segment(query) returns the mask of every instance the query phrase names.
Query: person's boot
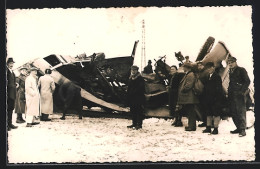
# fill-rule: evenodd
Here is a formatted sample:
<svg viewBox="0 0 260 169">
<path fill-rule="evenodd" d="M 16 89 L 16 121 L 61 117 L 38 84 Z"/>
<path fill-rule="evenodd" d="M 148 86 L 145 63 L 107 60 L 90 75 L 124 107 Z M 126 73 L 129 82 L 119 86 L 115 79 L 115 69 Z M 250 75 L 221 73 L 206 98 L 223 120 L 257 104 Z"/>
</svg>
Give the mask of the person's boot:
<svg viewBox="0 0 260 169">
<path fill-rule="evenodd" d="M 178 117 L 176 121 L 175 127 L 182 127 L 183 125 L 182 120 L 181 122 L 181 117 Z"/>
<path fill-rule="evenodd" d="M 63 116 L 59 119 L 64 120 L 65 120 L 65 114 L 63 112 Z"/>
<path fill-rule="evenodd" d="M 41 114 L 43 115 L 41 121 L 51 121 L 50 117 L 49 119 L 49 114 Z"/>
<path fill-rule="evenodd" d="M 14 124 L 10 124 L 9 127 L 12 129 L 17 129 L 19 127 L 12 125 Z"/>
<path fill-rule="evenodd" d="M 206 127 L 206 123 L 204 121 L 203 123 L 198 125 L 198 127 Z"/>
<path fill-rule="evenodd" d="M 133 124 L 128 126 L 126 127 L 128 128 L 132 128 L 136 126 Z"/>
<path fill-rule="evenodd" d="M 177 118 L 175 118 L 175 121 L 170 125 L 175 126 L 177 122 Z"/>
<path fill-rule="evenodd" d="M 218 134 L 218 128 L 214 128 L 214 129 L 211 134 L 215 135 Z"/>
<path fill-rule="evenodd" d="M 80 113 L 79 118 L 80 119 L 82 119 L 82 115 Z"/>
<path fill-rule="evenodd" d="M 21 113 L 17 113 L 17 118 L 16 123 L 24 123 L 25 122 L 22 118 L 22 114 Z"/>
<path fill-rule="evenodd" d="M 246 133 L 244 129 L 242 129 L 239 133 L 239 137 L 247 136 L 246 135 Z"/>
<path fill-rule="evenodd" d="M 211 127 L 209 126 L 208 125 L 204 131 L 203 129 L 203 133 L 211 133 Z"/>
<path fill-rule="evenodd" d="M 31 123 L 27 123 L 26 126 L 27 127 L 32 127 L 32 124 Z"/>
<path fill-rule="evenodd" d="M 235 129 L 235 130 L 229 132 L 232 134 L 236 134 L 240 133 L 239 129 Z"/>
</svg>

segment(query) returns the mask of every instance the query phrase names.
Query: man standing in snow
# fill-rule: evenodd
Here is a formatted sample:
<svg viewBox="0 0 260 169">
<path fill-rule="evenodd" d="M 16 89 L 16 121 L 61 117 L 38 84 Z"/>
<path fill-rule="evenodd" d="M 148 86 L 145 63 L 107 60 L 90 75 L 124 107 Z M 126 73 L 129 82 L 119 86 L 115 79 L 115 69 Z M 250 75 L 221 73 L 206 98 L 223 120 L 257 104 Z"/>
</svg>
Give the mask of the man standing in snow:
<svg viewBox="0 0 260 169">
<path fill-rule="evenodd" d="M 221 102 L 222 97 L 222 93 L 223 91 L 222 86 L 222 82 L 221 78 L 215 71 L 215 66 L 213 62 L 207 62 L 205 66 L 206 70 L 209 74 L 207 79 L 204 83 L 204 105 L 207 122 L 206 129 L 202 132 L 205 133 L 218 134 L 218 127 L 220 120 L 221 107 L 222 101 Z M 214 121 L 214 130 L 212 131 L 211 132 L 212 120 Z"/>
<path fill-rule="evenodd" d="M 236 58 L 229 55 L 228 62 L 229 68 L 229 76 L 230 80 L 228 90 L 228 98 L 229 102 L 230 110 L 234 124 L 235 124 L 236 128 L 234 131 L 229 131 L 233 134 L 235 134 L 239 133 L 239 136 L 242 137 L 246 135 L 245 128 L 246 130 L 246 93 L 248 89 L 249 83 L 250 85 L 250 80 L 248 76 L 247 72 L 243 67 L 239 67 L 236 62 L 237 60 Z"/>
<path fill-rule="evenodd" d="M 199 102 L 199 101 L 196 95 L 194 94 L 193 89 L 195 82 L 195 76 L 193 72 L 191 71 L 192 67 L 191 63 L 184 63 L 183 66 L 184 72 L 186 73 L 182 80 L 180 82 L 178 92 L 178 98 L 177 105 L 181 105 L 183 106 L 182 111 L 186 112 L 188 115 L 188 127 L 185 127 L 185 131 L 195 131 L 196 129 L 196 119 L 195 104 L 198 104 Z"/>
<path fill-rule="evenodd" d="M 17 112 L 17 118 L 16 123 L 25 123 L 25 121 L 22 116 L 25 112 L 25 107 L 26 103 L 25 98 L 25 82 L 27 71 L 28 69 L 26 67 L 22 67 L 21 69 L 20 67 L 20 74 L 16 79 L 17 84 L 18 82 L 17 95 L 15 109 L 16 114 Z"/>
<path fill-rule="evenodd" d="M 40 95 L 37 84 L 37 71 L 38 69 L 34 67 L 33 67 L 29 70 L 31 71 L 29 76 L 26 78 L 25 83 L 25 93 L 27 110 L 26 111 L 26 123 L 27 123 L 26 127 L 32 127 L 32 125 L 39 124 L 39 122 L 33 122 L 35 121 L 35 117 L 40 115 Z"/>
<path fill-rule="evenodd" d="M 128 88 L 127 93 L 127 97 L 128 103 L 130 107 L 130 112 L 132 115 L 132 125 L 126 127 L 131 128 L 132 128 L 137 130 L 141 128 L 142 128 L 143 115 L 144 109 L 143 107 L 145 102 L 145 94 L 144 96 L 145 90 L 145 85 L 144 80 L 139 71 L 137 70 L 140 69 L 136 66 L 134 64 L 131 68 L 131 74 L 129 80 Z"/>
<path fill-rule="evenodd" d="M 54 81 L 50 75 L 51 74 L 51 70 L 50 69 L 46 69 L 45 71 L 45 75 L 40 77 L 38 83 L 39 89 L 40 87 L 41 105 L 41 121 L 48 121 L 52 120 L 48 118 L 49 114 L 53 114 L 53 97 L 52 95 L 55 89 L 55 86 Z"/>
<path fill-rule="evenodd" d="M 7 111 L 8 127 L 8 131 L 10 131 L 12 129 L 16 129 L 17 127 L 12 124 L 12 116 L 15 105 L 16 95 L 16 78 L 14 73 L 12 69 L 15 62 L 14 62 L 13 58 L 8 58 L 7 63 Z"/>
<path fill-rule="evenodd" d="M 65 120 L 65 117 L 70 107 L 76 110 L 79 115 L 79 119 L 82 119 L 82 102 L 81 93 L 80 95 L 81 88 L 74 84 L 73 82 L 69 81 L 68 82 L 64 82 L 60 87 L 59 90 L 59 94 L 63 104 L 64 105 L 63 110 L 63 116 L 59 119 L 64 120 Z"/>
</svg>

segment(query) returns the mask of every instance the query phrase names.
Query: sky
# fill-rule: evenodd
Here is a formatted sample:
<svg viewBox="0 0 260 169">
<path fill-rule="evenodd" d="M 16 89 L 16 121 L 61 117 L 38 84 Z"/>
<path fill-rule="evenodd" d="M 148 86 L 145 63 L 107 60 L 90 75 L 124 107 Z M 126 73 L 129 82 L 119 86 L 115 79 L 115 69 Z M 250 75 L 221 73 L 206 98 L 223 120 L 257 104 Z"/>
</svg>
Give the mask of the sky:
<svg viewBox="0 0 260 169">
<path fill-rule="evenodd" d="M 239 65 L 247 69 L 249 76 L 252 82 L 254 77 L 253 70 L 252 24 L 252 6 L 229 6 L 225 7 L 164 7 L 160 8 L 156 7 L 118 8 L 86 8 L 78 9 L 74 8 L 66 9 L 59 8 L 51 9 L 22 9 L 6 10 L 7 25 L 7 57 L 13 57 L 16 63 L 14 67 L 18 67 L 30 60 L 47 56 L 51 54 L 66 55 L 74 56 L 84 53 L 88 55 L 104 51 L 106 58 L 110 58 L 124 56 L 130 56 L 134 45 L 134 41 L 139 40 L 136 52 L 134 63 L 140 67 L 141 63 L 142 35 L 142 20 L 145 20 L 145 41 L 146 63 L 149 59 L 153 60 L 166 55 L 166 62 L 170 65 L 178 63 L 173 52 L 181 51 L 184 56 L 189 55 L 191 61 L 195 61 L 200 49 L 208 37 L 211 36 L 215 38 L 214 48 L 218 41 L 224 42 L 233 56 L 237 57 Z"/>
</svg>

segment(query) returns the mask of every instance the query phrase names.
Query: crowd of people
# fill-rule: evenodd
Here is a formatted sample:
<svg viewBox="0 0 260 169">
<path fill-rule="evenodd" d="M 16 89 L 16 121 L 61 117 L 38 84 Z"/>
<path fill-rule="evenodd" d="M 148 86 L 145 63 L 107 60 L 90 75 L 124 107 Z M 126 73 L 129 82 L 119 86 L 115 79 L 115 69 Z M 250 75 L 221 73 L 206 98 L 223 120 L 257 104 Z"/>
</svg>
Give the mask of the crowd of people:
<svg viewBox="0 0 260 169">
<path fill-rule="evenodd" d="M 12 120 L 12 116 L 14 109 L 17 116 L 16 123 L 26 123 L 26 127 L 31 127 L 40 123 L 37 121 L 39 116 L 41 121 L 49 121 L 51 120 L 48 116 L 53 113 L 53 97 L 52 95 L 55 89 L 54 81 L 50 75 L 52 70 L 46 68 L 45 75 L 38 78 L 37 73 L 38 69 L 35 67 L 28 68 L 26 67 L 19 68 L 20 74 L 17 78 L 12 70 L 15 62 L 14 62 L 13 58 L 8 58 L 7 63 L 7 114 L 8 124 L 7 122 L 8 132 L 12 129 L 17 129 L 17 126 L 13 125 Z M 26 115 L 26 119 L 23 118 L 24 113 Z"/>
<path fill-rule="evenodd" d="M 203 123 L 198 125 L 200 127 L 205 127 L 204 133 L 218 134 L 218 129 L 221 118 L 223 105 L 228 105 L 229 111 L 235 125 L 237 128 L 229 133 L 233 134 L 237 134 L 241 137 L 246 135 L 245 128 L 246 130 L 246 97 L 250 81 L 247 72 L 244 68 L 237 65 L 237 59 L 229 54 L 228 60 L 229 72 L 230 79 L 227 96 L 224 92 L 222 86 L 222 80 L 213 62 L 201 63 L 203 62 L 197 62 L 196 70 L 189 60 L 188 56 L 185 57 L 185 61 L 182 66 L 184 73 L 179 73 L 177 66 L 173 65 L 170 69 L 169 82 L 167 87 L 169 96 L 170 115 L 175 118 L 173 126 L 178 127 L 183 126 L 181 119 L 184 114 L 188 117 L 188 125 L 185 129 L 185 131 L 195 131 L 197 126 L 196 123 L 197 117 L 199 114 Z M 133 123 L 128 128 L 138 129 L 142 128 L 142 115 L 144 111 L 145 84 L 144 80 L 140 73 L 137 66 L 132 66 L 131 71 L 130 82 L 128 88 L 128 102 L 130 106 L 130 111 L 133 116 Z M 203 85 L 203 91 L 199 95 L 194 92 L 195 81 L 199 79 Z M 146 72 L 152 73 L 151 68 L 151 63 L 150 61 L 147 68 L 146 66 L 143 72 L 148 73 Z"/>
<path fill-rule="evenodd" d="M 178 127 L 183 126 L 181 119 L 184 114 L 188 117 L 188 125 L 184 131 L 195 131 L 197 126 L 196 122 L 198 114 L 203 122 L 199 127 L 206 127 L 203 133 L 218 134 L 218 128 L 221 117 L 221 110 L 223 106 L 223 100 L 227 99 L 231 116 L 237 129 L 229 132 L 233 134 L 239 134 L 241 137 L 246 135 L 246 104 L 245 99 L 250 81 L 247 72 L 244 68 L 238 66 L 235 57 L 229 55 L 228 60 L 230 80 L 228 90 L 228 95 L 223 98 L 222 80 L 219 74 L 216 72 L 216 68 L 213 62 L 209 62 L 204 64 L 201 62 L 197 62 L 197 68 L 195 72 L 188 56 L 182 66 L 184 73 L 179 73 L 177 66 L 171 66 L 167 86 L 169 98 L 170 115 L 175 118 L 173 126 Z M 12 70 L 15 62 L 12 58 L 8 58 L 7 63 L 7 103 L 8 131 L 18 128 L 12 122 L 12 114 L 14 110 L 17 115 L 16 123 L 26 123 L 27 128 L 40 123 L 35 120 L 39 117 L 41 121 L 51 121 L 48 115 L 53 114 L 53 95 L 55 88 L 54 81 L 50 75 L 52 73 L 50 69 L 45 69 L 45 75 L 37 78 L 37 68 L 33 67 L 29 69 L 25 67 L 20 68 L 20 74 L 17 78 Z M 131 74 L 129 78 L 129 82 L 127 92 L 127 100 L 132 116 L 132 125 L 126 127 L 138 130 L 142 128 L 142 122 L 144 118 L 145 94 L 145 81 L 140 72 L 138 67 L 134 65 L 131 68 Z M 82 119 L 82 102 L 80 94 L 80 88 L 75 85 L 71 82 L 67 82 L 60 87 L 58 92 L 63 103 L 63 115 L 60 119 L 64 120 L 67 112 L 70 105 L 76 105 L 79 115 L 79 119 Z M 198 95 L 194 91 L 195 81 L 199 79 L 203 85 L 203 92 Z M 145 73 L 153 73 L 150 60 L 144 70 Z M 23 114 L 26 114 L 26 120 L 23 119 Z M 29 71 L 29 76 L 26 75 Z"/>
</svg>

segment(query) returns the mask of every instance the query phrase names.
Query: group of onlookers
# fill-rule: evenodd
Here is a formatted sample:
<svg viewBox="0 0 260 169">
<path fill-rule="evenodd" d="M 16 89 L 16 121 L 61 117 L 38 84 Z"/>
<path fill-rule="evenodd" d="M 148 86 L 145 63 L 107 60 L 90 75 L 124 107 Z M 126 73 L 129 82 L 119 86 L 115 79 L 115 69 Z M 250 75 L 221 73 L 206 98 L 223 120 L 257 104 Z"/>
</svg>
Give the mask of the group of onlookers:
<svg viewBox="0 0 260 169">
<path fill-rule="evenodd" d="M 169 95 L 169 100 L 170 114 L 176 119 L 172 125 L 176 127 L 183 126 L 181 119 L 184 114 L 188 117 L 188 125 L 184 131 L 196 131 L 196 122 L 198 114 L 200 114 L 200 119 L 204 122 L 198 126 L 207 128 L 202 133 L 218 134 L 218 128 L 221 118 L 221 114 L 223 106 L 223 100 L 228 99 L 229 110 L 235 125 L 236 129 L 230 133 L 234 134 L 239 133 L 239 136 L 246 136 L 246 96 L 250 82 L 247 72 L 245 69 L 237 65 L 236 58 L 229 55 L 228 60 L 230 82 L 229 83 L 227 98 L 224 94 L 222 87 L 222 80 L 213 62 L 204 63 L 198 62 L 195 70 L 188 57 L 182 66 L 184 72 L 180 73 L 176 66 L 171 66 L 167 87 Z M 37 68 L 33 67 L 29 70 L 25 67 L 20 68 L 20 75 L 16 78 L 12 69 L 14 64 L 13 58 L 7 60 L 7 104 L 8 130 L 18 128 L 12 124 L 12 113 L 14 109 L 17 114 L 17 123 L 27 123 L 26 128 L 39 123 L 34 120 L 39 116 L 41 121 L 50 121 L 49 114 L 53 114 L 53 93 L 55 89 L 54 81 L 50 75 L 52 70 L 46 68 L 45 75 L 38 79 L 37 74 Z M 128 128 L 138 129 L 142 128 L 143 115 L 145 102 L 145 81 L 138 69 L 134 64 L 131 68 L 131 74 L 129 78 L 129 82 L 127 92 L 127 101 L 133 116 L 132 123 Z M 82 119 L 82 102 L 79 87 L 71 82 L 66 82 L 60 86 L 59 93 L 64 104 L 63 116 L 60 118 L 65 121 L 65 116 L 70 105 L 77 105 L 76 108 L 79 114 L 79 119 Z M 203 85 L 203 92 L 198 95 L 194 90 L 195 81 L 199 79 Z M 144 71 L 146 73 L 153 73 L 150 60 Z M 26 113 L 26 120 L 21 116 Z M 29 76 L 27 76 L 27 71 L 29 71 Z"/>
<path fill-rule="evenodd" d="M 38 124 L 37 119 L 39 116 L 41 121 L 49 121 L 51 120 L 48 116 L 53 113 L 53 99 L 52 95 L 55 89 L 54 81 L 50 75 L 52 70 L 46 68 L 45 75 L 38 78 L 37 73 L 38 69 L 35 67 L 28 68 L 26 67 L 19 68 L 20 74 L 17 78 L 12 70 L 15 62 L 14 62 L 13 58 L 8 58 L 7 63 L 7 107 L 8 129 L 9 132 L 11 129 L 15 129 L 18 127 L 12 124 L 12 116 L 14 109 L 17 115 L 16 123 L 26 123 L 26 127 L 31 127 L 34 125 Z M 23 114 L 25 114 L 26 118 L 24 121 Z"/>
<path fill-rule="evenodd" d="M 196 131 L 196 120 L 199 113 L 203 122 L 199 127 L 207 127 L 203 132 L 204 133 L 218 134 L 218 129 L 222 113 L 224 106 L 228 105 L 229 110 L 229 114 L 232 118 L 236 127 L 235 131 L 230 131 L 230 133 L 234 134 L 238 133 L 240 137 L 245 136 L 246 122 L 246 96 L 250 82 L 247 72 L 244 68 L 238 66 L 235 57 L 229 55 L 227 62 L 229 67 L 229 76 L 230 80 L 229 84 L 227 98 L 223 90 L 222 84 L 222 80 L 213 62 L 201 63 L 203 62 L 197 62 L 197 67 L 194 68 L 191 63 L 187 62 L 182 65 L 185 74 L 183 78 L 178 78 L 179 74 L 177 71 L 176 66 L 172 66 L 171 69 L 174 69 L 172 75 L 169 86 L 170 104 L 172 114 L 176 117 L 176 119 L 173 125 L 177 127 L 182 126 L 181 115 L 185 112 L 188 118 L 188 127 L 185 127 L 185 131 Z M 197 96 L 193 90 L 196 79 L 199 79 L 203 85 L 203 92 Z"/>
<path fill-rule="evenodd" d="M 169 95 L 169 99 L 170 115 L 174 117 L 175 119 L 173 126 L 178 127 L 183 126 L 181 119 L 184 114 L 188 117 L 188 125 L 185 129 L 185 131 L 196 131 L 196 121 L 199 115 L 200 119 L 203 123 L 198 125 L 201 127 L 206 127 L 203 133 L 218 134 L 218 129 L 224 105 L 228 105 L 230 114 L 236 127 L 235 131 L 230 131 L 230 133 L 234 134 L 238 133 L 240 137 L 245 136 L 246 122 L 246 96 L 250 82 L 247 72 L 244 68 L 238 66 L 235 57 L 229 55 L 227 60 L 229 68 L 229 77 L 230 79 L 227 97 L 223 90 L 221 78 L 214 62 L 206 62 L 208 63 L 197 62 L 195 66 L 189 60 L 189 56 L 185 57 L 185 61 L 181 66 L 184 72 L 179 72 L 176 66 L 171 66 L 168 78 L 169 83 L 167 87 Z M 133 115 L 133 124 L 127 127 L 130 128 L 138 129 L 142 128 L 142 116 L 144 111 L 145 99 L 145 82 L 139 71 L 137 66 L 131 66 L 131 74 L 128 89 L 128 102 L 130 107 L 130 111 Z M 203 92 L 197 95 L 194 91 L 194 84 L 198 79 L 203 85 Z M 144 70 L 143 73 L 153 73 L 151 63 L 149 60 L 148 65 Z"/>
</svg>

